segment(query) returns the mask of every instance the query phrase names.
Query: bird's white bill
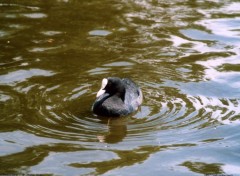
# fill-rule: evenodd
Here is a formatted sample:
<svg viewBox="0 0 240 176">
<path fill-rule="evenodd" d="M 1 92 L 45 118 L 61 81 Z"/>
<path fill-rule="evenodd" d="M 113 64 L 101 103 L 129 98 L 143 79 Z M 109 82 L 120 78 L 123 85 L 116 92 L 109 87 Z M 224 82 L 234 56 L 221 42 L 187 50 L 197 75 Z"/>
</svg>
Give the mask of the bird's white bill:
<svg viewBox="0 0 240 176">
<path fill-rule="evenodd" d="M 96 98 L 97 96 L 97 98 L 105 93 L 105 90 L 101 89 L 98 91 Z"/>
<path fill-rule="evenodd" d="M 105 77 L 102 81 L 101 89 L 98 91 L 97 96 L 98 97 L 104 94 L 105 92 L 105 90 L 103 90 L 106 86 L 108 82 L 108 81 Z"/>
</svg>

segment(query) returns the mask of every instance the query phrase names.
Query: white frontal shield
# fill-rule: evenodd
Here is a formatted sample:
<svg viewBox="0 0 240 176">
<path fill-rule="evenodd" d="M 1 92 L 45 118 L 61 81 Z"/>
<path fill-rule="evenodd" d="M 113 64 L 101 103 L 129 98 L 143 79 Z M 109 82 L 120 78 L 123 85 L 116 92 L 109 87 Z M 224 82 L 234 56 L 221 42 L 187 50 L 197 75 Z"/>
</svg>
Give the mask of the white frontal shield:
<svg viewBox="0 0 240 176">
<path fill-rule="evenodd" d="M 105 77 L 102 81 L 101 89 L 99 90 L 96 97 L 98 97 L 104 94 L 105 92 L 105 90 L 103 90 L 106 86 L 108 82 L 108 81 Z"/>
</svg>

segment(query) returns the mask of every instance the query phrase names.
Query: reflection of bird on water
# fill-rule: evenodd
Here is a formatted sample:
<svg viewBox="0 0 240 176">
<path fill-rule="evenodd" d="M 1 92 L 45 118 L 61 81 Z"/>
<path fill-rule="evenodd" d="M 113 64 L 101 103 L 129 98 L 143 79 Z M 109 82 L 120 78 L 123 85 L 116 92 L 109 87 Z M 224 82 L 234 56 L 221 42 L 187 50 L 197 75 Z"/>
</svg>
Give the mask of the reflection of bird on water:
<svg viewBox="0 0 240 176">
<path fill-rule="evenodd" d="M 99 134 L 97 137 L 99 141 L 99 142 L 112 143 L 117 143 L 122 141 L 127 134 L 127 120 L 128 119 L 119 117 L 120 118 L 111 118 L 105 119 L 107 118 L 101 118 L 101 122 L 104 123 L 106 123 L 108 127 L 108 130 L 107 134 Z"/>
<path fill-rule="evenodd" d="M 117 116 L 124 116 L 129 114 L 137 110 L 140 105 L 141 105 L 143 97 L 140 89 L 131 79 L 125 78 L 121 79 L 116 77 L 108 77 L 110 78 L 105 78 L 102 80 L 102 84 L 101 88 L 97 94 L 97 98 L 92 107 L 93 112 L 98 115 L 101 116 L 108 116 L 112 117 Z"/>
</svg>

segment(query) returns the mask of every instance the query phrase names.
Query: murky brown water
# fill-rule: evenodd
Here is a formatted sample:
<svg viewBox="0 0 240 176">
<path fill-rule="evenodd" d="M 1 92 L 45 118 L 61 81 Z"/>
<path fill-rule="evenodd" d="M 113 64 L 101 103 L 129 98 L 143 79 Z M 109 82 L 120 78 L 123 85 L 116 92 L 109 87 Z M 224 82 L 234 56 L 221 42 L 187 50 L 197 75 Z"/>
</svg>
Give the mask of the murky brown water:
<svg viewBox="0 0 240 176">
<path fill-rule="evenodd" d="M 71 0 L 32 1 L 0 0 L 0 168 L 0 174 L 39 174 L 62 175 L 175 175 L 231 174 L 236 175 L 240 173 L 240 136 L 239 132 L 240 114 L 240 2 L 232 0 L 219 1 L 207 0 L 143 0 L 139 1 L 129 0 L 114 1 L 102 0 L 83 1 Z M 130 77 L 142 87 L 145 102 L 137 113 L 124 118 L 110 119 L 99 119 L 91 113 L 91 106 L 103 78 L 109 76 Z"/>
</svg>

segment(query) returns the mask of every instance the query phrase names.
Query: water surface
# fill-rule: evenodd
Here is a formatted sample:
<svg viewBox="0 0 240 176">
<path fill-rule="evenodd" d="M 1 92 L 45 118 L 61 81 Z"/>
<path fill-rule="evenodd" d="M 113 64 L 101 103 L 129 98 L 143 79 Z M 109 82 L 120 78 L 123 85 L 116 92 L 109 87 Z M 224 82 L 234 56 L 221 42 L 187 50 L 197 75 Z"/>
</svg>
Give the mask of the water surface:
<svg viewBox="0 0 240 176">
<path fill-rule="evenodd" d="M 180 175 L 228 174 L 235 175 L 240 174 L 240 139 L 239 128 L 240 118 L 240 2 L 232 0 L 221 1 L 181 0 L 144 0 L 140 1 L 128 0 L 115 1 L 101 0 L 84 1 L 70 0 L 32 1 L 0 0 L 0 158 L 0 174 L 38 174 L 61 175 Z M 136 113 L 123 118 L 99 118 L 92 114 L 91 107 L 103 78 L 108 76 L 131 77 L 142 89 L 145 98 L 141 109 Z"/>
</svg>

